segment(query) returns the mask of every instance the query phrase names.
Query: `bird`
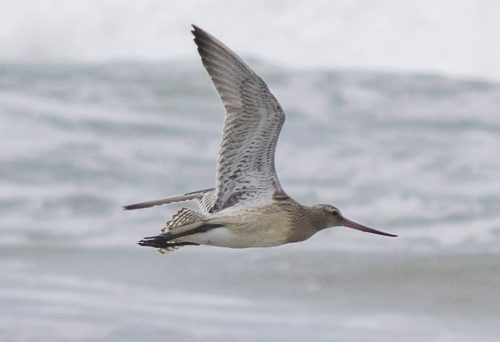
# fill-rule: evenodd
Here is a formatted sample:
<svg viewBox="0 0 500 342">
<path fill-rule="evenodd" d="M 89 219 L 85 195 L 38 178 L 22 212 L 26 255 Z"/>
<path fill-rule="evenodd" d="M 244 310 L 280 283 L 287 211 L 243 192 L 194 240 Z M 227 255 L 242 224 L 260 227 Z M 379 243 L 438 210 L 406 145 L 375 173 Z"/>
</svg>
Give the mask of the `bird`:
<svg viewBox="0 0 500 342">
<path fill-rule="evenodd" d="M 225 118 L 222 141 L 219 152 L 215 187 L 140 203 L 123 206 L 127 211 L 186 201 L 195 201 L 200 210 L 180 209 L 166 224 L 158 235 L 143 238 L 137 243 L 141 246 L 153 247 L 162 253 L 176 250 L 184 246 L 204 245 L 234 248 L 271 247 L 303 241 L 326 228 L 342 226 L 369 233 L 392 237 L 398 236 L 361 225 L 344 217 L 339 209 L 330 204 L 303 205 L 292 198 L 282 188 L 275 169 L 275 151 L 279 135 L 285 120 L 283 109 L 266 84 L 240 57 L 212 35 L 197 26 L 192 24 L 192 33 L 202 62 L 225 108 Z"/>
</svg>

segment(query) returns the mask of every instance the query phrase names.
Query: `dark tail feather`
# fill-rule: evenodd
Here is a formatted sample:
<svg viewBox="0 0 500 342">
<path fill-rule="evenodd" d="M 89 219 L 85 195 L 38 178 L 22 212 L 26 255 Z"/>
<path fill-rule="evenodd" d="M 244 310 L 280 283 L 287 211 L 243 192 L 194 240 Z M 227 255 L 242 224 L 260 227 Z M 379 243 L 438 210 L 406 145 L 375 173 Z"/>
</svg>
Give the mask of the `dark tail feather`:
<svg viewBox="0 0 500 342">
<path fill-rule="evenodd" d="M 186 242 L 169 242 L 166 237 L 162 235 L 157 235 L 159 236 L 146 237 L 142 239 L 142 240 L 138 242 L 138 245 L 143 246 L 151 247 L 155 248 L 168 249 L 173 247 L 177 247 L 189 245 L 200 245 L 196 243 Z"/>
<path fill-rule="evenodd" d="M 193 234 L 205 232 L 215 228 L 221 227 L 221 225 L 215 224 L 211 224 L 205 223 L 193 229 L 179 233 L 175 234 L 169 232 L 168 235 L 160 235 L 148 237 L 143 238 L 143 239 L 137 243 L 141 246 L 153 247 L 156 248 L 170 250 L 175 249 L 175 247 L 179 247 L 189 245 L 199 245 L 198 243 L 188 242 L 175 242 L 174 240 L 178 238 Z"/>
</svg>

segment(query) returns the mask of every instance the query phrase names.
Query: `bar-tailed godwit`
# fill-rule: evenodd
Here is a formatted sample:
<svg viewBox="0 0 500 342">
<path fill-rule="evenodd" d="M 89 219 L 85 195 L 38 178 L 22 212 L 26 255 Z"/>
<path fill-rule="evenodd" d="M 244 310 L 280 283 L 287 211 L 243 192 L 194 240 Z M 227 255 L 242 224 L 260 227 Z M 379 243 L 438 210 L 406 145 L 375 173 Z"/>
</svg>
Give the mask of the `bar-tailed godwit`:
<svg viewBox="0 0 500 342">
<path fill-rule="evenodd" d="M 163 199 L 129 205 L 125 209 L 138 209 L 177 202 L 193 200 L 199 205 L 200 212 L 184 208 L 177 212 L 157 236 L 147 237 L 140 241 L 138 245 L 158 248 L 162 252 L 173 250 L 185 245 L 206 245 L 235 248 L 260 247 L 269 247 L 306 240 L 319 231 L 329 227 L 342 226 L 370 233 L 393 237 L 397 236 L 361 225 L 345 218 L 337 208 L 328 204 L 302 205 L 287 195 L 281 186 L 275 168 L 274 156 L 276 144 L 286 116 L 279 103 L 269 90 L 265 82 L 238 56 L 213 36 L 193 24 L 192 33 L 203 63 L 225 107 L 226 116 L 218 161 L 216 187 L 169 197 Z"/>
</svg>

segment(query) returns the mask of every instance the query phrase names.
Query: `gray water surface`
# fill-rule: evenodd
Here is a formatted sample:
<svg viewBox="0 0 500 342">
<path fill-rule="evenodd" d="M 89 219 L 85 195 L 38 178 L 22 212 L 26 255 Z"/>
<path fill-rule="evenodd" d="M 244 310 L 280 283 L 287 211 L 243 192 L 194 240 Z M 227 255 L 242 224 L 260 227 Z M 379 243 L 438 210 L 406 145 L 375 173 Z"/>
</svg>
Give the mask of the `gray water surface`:
<svg viewBox="0 0 500 342">
<path fill-rule="evenodd" d="M 134 244 L 144 236 L 154 235 L 181 205 L 130 212 L 121 211 L 122 205 L 213 186 L 223 117 L 222 107 L 200 64 L 191 63 L 150 64 L 120 63 L 112 64 L 22 65 L 0 64 L 0 339 L 10 341 L 138 341 L 242 340 L 247 341 L 471 341 L 496 341 L 499 335 L 500 236 L 500 84 L 477 80 L 450 79 L 430 74 L 395 74 L 358 71 L 289 71 L 258 63 L 257 67 L 288 115 L 277 150 L 277 169 L 287 193 L 303 203 L 332 203 L 354 220 L 401 236 L 393 239 L 337 228 L 323 231 L 307 242 L 269 249 L 229 250 L 207 247 L 187 247 L 165 256 Z"/>
</svg>

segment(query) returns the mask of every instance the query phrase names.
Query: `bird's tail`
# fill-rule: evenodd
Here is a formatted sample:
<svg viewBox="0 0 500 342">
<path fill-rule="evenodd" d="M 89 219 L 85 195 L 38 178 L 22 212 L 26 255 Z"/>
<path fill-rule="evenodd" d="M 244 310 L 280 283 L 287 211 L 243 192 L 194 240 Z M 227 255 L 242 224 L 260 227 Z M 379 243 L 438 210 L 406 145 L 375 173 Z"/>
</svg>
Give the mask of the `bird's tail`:
<svg viewBox="0 0 500 342">
<path fill-rule="evenodd" d="M 183 246 L 190 245 L 198 245 L 198 243 L 189 240 L 189 235 L 205 232 L 209 230 L 221 226 L 219 225 L 204 223 L 205 216 L 202 214 L 186 208 L 182 208 L 171 219 L 162 230 L 162 234 L 142 239 L 138 244 L 144 246 L 158 248 L 159 252 L 162 253 L 175 250 Z"/>
<path fill-rule="evenodd" d="M 138 242 L 138 245 L 150 247 L 157 248 L 159 252 L 163 254 L 167 252 L 174 251 L 184 246 L 189 245 L 197 245 L 199 244 L 188 242 L 172 242 L 168 240 L 168 238 L 163 235 L 156 235 L 158 236 L 146 237 Z"/>
</svg>

